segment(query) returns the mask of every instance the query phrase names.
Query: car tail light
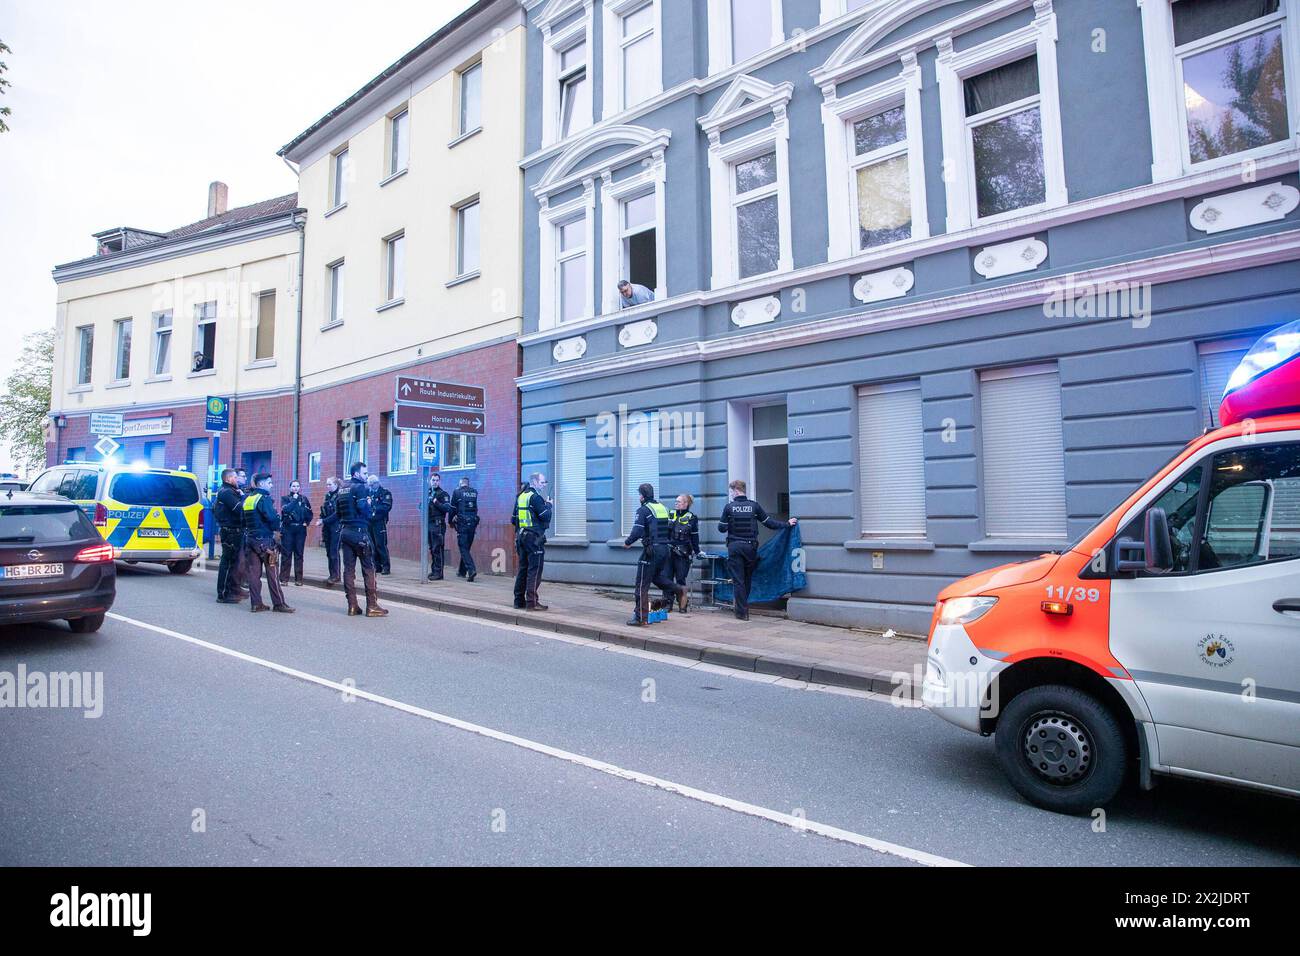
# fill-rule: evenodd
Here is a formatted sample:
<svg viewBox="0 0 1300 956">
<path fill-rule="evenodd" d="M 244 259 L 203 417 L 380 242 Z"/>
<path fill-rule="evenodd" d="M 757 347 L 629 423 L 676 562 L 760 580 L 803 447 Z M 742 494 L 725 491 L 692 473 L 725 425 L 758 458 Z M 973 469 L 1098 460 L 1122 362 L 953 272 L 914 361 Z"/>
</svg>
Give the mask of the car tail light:
<svg viewBox="0 0 1300 956">
<path fill-rule="evenodd" d="M 203 531 L 205 527 L 205 522 L 204 520 L 206 512 L 201 510 L 199 513 L 197 526 L 199 531 Z"/>
<path fill-rule="evenodd" d="M 108 520 L 108 513 L 105 505 L 101 503 L 97 503 L 95 507 L 94 520 L 94 526 L 101 528 L 106 527 Z"/>
<path fill-rule="evenodd" d="M 105 543 L 99 545 L 95 545 L 81 550 L 73 560 L 77 563 L 84 563 L 91 564 L 112 562 L 114 558 L 114 549 L 112 545 Z"/>
</svg>

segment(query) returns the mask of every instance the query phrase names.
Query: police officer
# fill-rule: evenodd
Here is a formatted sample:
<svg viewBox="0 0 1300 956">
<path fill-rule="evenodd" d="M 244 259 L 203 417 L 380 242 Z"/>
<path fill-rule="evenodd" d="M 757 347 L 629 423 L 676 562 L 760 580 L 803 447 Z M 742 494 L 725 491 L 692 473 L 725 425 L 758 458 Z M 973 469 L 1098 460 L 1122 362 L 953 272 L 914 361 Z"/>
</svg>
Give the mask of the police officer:
<svg viewBox="0 0 1300 956">
<path fill-rule="evenodd" d="M 688 611 L 688 593 L 687 582 L 692 562 L 700 554 L 698 517 L 690 510 L 694 498 L 687 493 L 677 496 L 674 509 L 670 514 L 670 548 L 671 574 L 673 581 L 682 589 L 678 597 L 680 611 Z"/>
<path fill-rule="evenodd" d="M 351 465 L 349 483 L 340 490 L 335 502 L 340 534 L 343 581 L 348 604 L 348 616 L 358 616 L 362 613 L 357 600 L 355 576 L 357 560 L 361 562 L 366 598 L 366 617 L 384 617 L 389 613 L 378 604 L 375 566 L 373 557 L 374 547 L 370 531 L 371 524 L 370 501 L 367 486 L 367 467 L 363 461 Z"/>
<path fill-rule="evenodd" d="M 370 511 L 369 526 L 371 538 L 374 545 L 374 562 L 377 573 L 388 576 L 391 572 L 387 526 L 393 503 L 393 496 L 389 490 L 382 487 L 378 476 L 372 474 L 367 477 L 366 484 L 369 500 Z"/>
<path fill-rule="evenodd" d="M 226 468 L 221 472 L 221 487 L 216 497 L 212 511 L 218 527 L 222 550 L 217 575 L 217 603 L 236 604 L 241 603 L 239 580 L 243 557 L 243 543 L 242 520 L 240 509 L 243 496 L 239 489 L 237 473 L 234 469 Z"/>
<path fill-rule="evenodd" d="M 535 472 L 521 488 L 511 522 L 516 528 L 516 547 L 518 566 L 514 589 L 514 607 L 533 611 L 545 611 L 549 608 L 538 601 L 538 590 L 544 565 L 546 532 L 552 519 L 553 503 L 545 495 L 547 480 L 543 474 Z"/>
<path fill-rule="evenodd" d="M 441 475 L 435 472 L 431 475 L 427 510 L 428 544 L 430 555 L 430 570 L 427 577 L 429 581 L 439 581 L 444 579 L 444 557 L 445 539 L 448 516 L 454 513 L 450 503 L 450 496 L 441 486 Z"/>
<path fill-rule="evenodd" d="M 253 476 L 251 489 L 241 502 L 240 511 L 242 518 L 246 574 L 251 598 L 251 609 L 254 613 L 270 610 L 283 613 L 293 613 L 294 609 L 285 602 L 277 571 L 277 545 L 276 536 L 281 527 L 281 519 L 273 504 L 272 490 L 272 476 L 266 473 L 259 473 Z M 272 601 L 271 609 L 262 603 L 261 581 L 264 569 Z"/>
<path fill-rule="evenodd" d="M 290 576 L 290 565 L 293 565 L 294 586 L 302 586 L 304 555 L 307 531 L 313 517 L 313 510 L 309 499 L 302 495 L 300 482 L 296 479 L 290 483 L 290 494 L 283 497 L 280 504 L 282 561 L 280 569 L 280 584 L 287 584 Z"/>
<path fill-rule="evenodd" d="M 758 533 L 759 524 L 774 530 L 785 527 L 780 521 L 769 516 L 759 504 L 746 497 L 746 482 L 738 479 L 730 482 L 728 487 L 730 500 L 723 510 L 717 529 L 726 535 L 726 543 L 728 551 L 727 570 L 733 584 L 735 617 L 740 620 L 749 620 L 749 596 L 753 571 L 757 565 Z M 797 524 L 797 518 L 790 518 L 788 523 L 791 527 Z"/>
<path fill-rule="evenodd" d="M 326 482 L 326 491 L 317 525 L 322 528 L 322 545 L 327 552 L 328 578 L 324 583 L 327 588 L 331 588 L 340 583 L 340 530 L 336 504 L 340 486 L 338 479 L 332 475 Z"/>
<path fill-rule="evenodd" d="M 471 486 L 469 477 L 462 477 L 458 487 L 452 495 L 450 503 L 454 513 L 451 518 L 451 522 L 457 533 L 457 541 L 460 558 L 457 575 L 465 578 L 472 583 L 475 579 L 477 571 L 472 552 L 475 535 L 480 519 L 478 511 L 478 491 Z"/>
<path fill-rule="evenodd" d="M 635 608 L 633 618 L 626 623 L 632 626 L 642 626 L 647 623 L 650 606 L 649 592 L 652 584 L 659 587 L 664 596 L 664 603 L 670 604 L 674 597 L 681 603 L 684 588 L 678 586 L 671 577 L 670 549 L 671 521 L 670 513 L 655 497 L 653 485 L 644 482 L 638 489 L 641 504 L 636 513 L 632 529 L 624 543 L 625 550 L 639 540 L 643 543 L 642 555 L 638 561 L 635 588 Z M 664 605 L 657 601 L 653 609 L 657 610 Z"/>
</svg>

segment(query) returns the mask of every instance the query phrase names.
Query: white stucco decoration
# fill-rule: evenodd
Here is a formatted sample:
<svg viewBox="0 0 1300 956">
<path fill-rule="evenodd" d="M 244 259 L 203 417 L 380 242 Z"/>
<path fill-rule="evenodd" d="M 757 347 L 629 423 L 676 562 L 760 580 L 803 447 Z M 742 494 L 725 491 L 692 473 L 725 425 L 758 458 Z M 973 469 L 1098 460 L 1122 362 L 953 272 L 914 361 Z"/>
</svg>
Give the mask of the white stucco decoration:
<svg viewBox="0 0 1300 956">
<path fill-rule="evenodd" d="M 1047 245 L 1039 239 L 1032 238 L 991 245 L 976 252 L 974 263 L 975 269 L 983 278 L 990 279 L 1034 270 L 1046 260 L 1048 252 Z"/>
<path fill-rule="evenodd" d="M 1201 200 L 1190 213 L 1190 224 L 1197 230 L 1211 234 L 1252 225 L 1281 220 L 1300 205 L 1300 190 L 1285 184 L 1268 184 L 1240 190 Z"/>
<path fill-rule="evenodd" d="M 580 359 L 585 355 L 587 348 L 585 337 L 579 336 L 558 341 L 554 346 L 553 355 L 556 361 L 561 363 Z"/>
<path fill-rule="evenodd" d="M 732 311 L 731 320 L 734 325 L 742 328 L 772 322 L 781 314 L 781 305 L 779 297 L 770 296 L 739 303 Z"/>
<path fill-rule="evenodd" d="M 915 281 L 913 271 L 901 266 L 879 272 L 864 275 L 858 279 L 853 288 L 853 295 L 864 304 L 896 298 L 904 296 L 913 288 Z"/>
<path fill-rule="evenodd" d="M 626 348 L 631 348 L 648 344 L 654 341 L 657 336 L 657 324 L 652 318 L 643 321 L 630 324 L 623 327 L 619 333 L 619 343 Z"/>
</svg>

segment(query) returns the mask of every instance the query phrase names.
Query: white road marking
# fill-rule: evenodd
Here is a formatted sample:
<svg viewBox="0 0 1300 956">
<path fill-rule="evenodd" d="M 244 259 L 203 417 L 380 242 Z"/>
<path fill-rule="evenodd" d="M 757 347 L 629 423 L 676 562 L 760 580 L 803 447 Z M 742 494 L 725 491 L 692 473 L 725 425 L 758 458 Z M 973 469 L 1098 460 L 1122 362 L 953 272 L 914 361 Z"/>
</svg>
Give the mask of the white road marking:
<svg viewBox="0 0 1300 956">
<path fill-rule="evenodd" d="M 110 612 L 107 618 L 168 637 L 300 680 L 405 713 L 621 779 L 668 792 L 720 808 L 770 821 L 802 832 L 807 831 L 832 839 L 929 866 L 964 866 L 968 864 L 731 798 L 636 771 L 445 715 L 340 683 L 153 624 Z"/>
</svg>

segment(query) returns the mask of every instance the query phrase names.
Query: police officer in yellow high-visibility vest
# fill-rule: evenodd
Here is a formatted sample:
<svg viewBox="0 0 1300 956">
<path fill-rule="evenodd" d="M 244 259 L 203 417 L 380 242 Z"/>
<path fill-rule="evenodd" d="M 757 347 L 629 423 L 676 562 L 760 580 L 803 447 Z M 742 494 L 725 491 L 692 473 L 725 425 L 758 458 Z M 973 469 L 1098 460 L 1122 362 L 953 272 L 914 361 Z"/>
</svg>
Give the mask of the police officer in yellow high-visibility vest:
<svg viewBox="0 0 1300 956">
<path fill-rule="evenodd" d="M 542 473 L 534 473 L 520 490 L 511 522 L 517 529 L 516 544 L 518 567 L 514 590 L 514 607 L 533 611 L 546 611 L 548 606 L 539 603 L 538 590 L 544 565 L 546 532 L 551 522 L 553 505 L 544 495 L 548 482 Z"/>
<path fill-rule="evenodd" d="M 639 539 L 643 544 L 643 552 L 638 562 L 635 590 L 635 611 L 632 619 L 627 622 L 630 626 L 641 626 L 647 623 L 650 608 L 649 591 L 652 584 L 660 588 L 664 596 L 664 602 L 656 602 L 655 609 L 671 604 L 674 598 L 679 598 L 683 591 L 672 579 L 670 543 L 671 533 L 671 518 L 668 510 L 656 500 L 653 485 L 646 483 L 638 487 L 641 504 L 637 511 L 631 532 L 625 540 L 624 547 L 629 548 Z"/>
<path fill-rule="evenodd" d="M 293 613 L 293 609 L 285 601 L 277 569 L 278 544 L 275 535 L 281 530 L 281 519 L 272 502 L 272 475 L 260 473 L 253 477 L 253 487 L 240 504 L 245 554 L 244 563 L 246 578 L 251 598 L 251 611 L 256 612 L 271 610 L 283 613 Z M 270 609 L 261 601 L 261 579 L 265 571 L 272 601 Z"/>
</svg>

